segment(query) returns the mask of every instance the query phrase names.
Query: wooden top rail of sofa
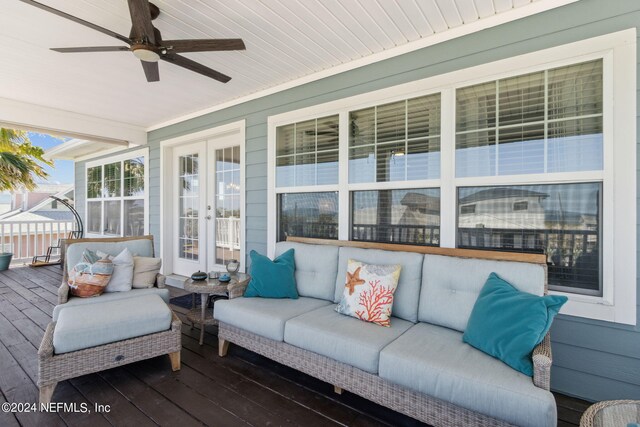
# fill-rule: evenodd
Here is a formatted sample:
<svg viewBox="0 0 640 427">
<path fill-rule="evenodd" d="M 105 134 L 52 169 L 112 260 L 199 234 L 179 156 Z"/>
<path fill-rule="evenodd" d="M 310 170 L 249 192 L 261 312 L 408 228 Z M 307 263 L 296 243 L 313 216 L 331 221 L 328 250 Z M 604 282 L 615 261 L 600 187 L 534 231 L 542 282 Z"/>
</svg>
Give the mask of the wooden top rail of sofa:
<svg viewBox="0 0 640 427">
<path fill-rule="evenodd" d="M 545 254 L 537 254 L 514 252 L 492 251 L 468 249 L 449 248 L 400 244 L 338 240 L 311 238 L 288 236 L 287 241 L 289 242 L 350 247 L 359 248 L 422 253 L 423 254 L 428 254 L 450 256 L 465 258 L 472 258 L 505 261 L 522 262 L 546 265 L 547 260 Z"/>
</svg>

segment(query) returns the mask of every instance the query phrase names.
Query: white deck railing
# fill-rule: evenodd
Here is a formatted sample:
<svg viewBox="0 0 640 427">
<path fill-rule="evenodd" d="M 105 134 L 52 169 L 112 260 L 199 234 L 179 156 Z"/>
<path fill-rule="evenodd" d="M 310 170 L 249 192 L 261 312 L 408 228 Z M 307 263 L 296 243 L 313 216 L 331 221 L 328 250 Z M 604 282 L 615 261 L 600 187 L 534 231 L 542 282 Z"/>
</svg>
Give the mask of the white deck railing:
<svg viewBox="0 0 640 427">
<path fill-rule="evenodd" d="M 232 218 L 216 218 L 216 247 L 229 249 L 232 250 L 240 250 L 240 219 L 231 217 Z"/>
<path fill-rule="evenodd" d="M 30 262 L 34 256 L 46 254 L 49 246 L 56 246 L 58 239 L 67 237 L 69 233 L 74 230 L 74 221 L 58 221 L 54 220 L 32 221 L 24 220 L 22 221 L 0 221 L 0 252 L 9 252 L 13 253 L 12 263 L 17 263 Z M 54 250 L 52 254 L 52 258 L 56 259 L 60 256 L 58 250 Z"/>
</svg>

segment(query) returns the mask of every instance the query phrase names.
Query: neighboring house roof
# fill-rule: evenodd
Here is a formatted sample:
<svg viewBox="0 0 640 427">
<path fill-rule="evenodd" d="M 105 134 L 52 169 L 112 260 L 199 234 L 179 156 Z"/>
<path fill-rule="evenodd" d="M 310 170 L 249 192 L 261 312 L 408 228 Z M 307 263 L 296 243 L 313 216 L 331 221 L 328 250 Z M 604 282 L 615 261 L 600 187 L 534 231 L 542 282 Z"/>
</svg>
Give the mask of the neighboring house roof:
<svg viewBox="0 0 640 427">
<path fill-rule="evenodd" d="M 17 221 L 26 222 L 50 221 L 51 219 L 41 214 L 27 211 L 25 212 L 21 212 L 7 218 L 0 219 L 0 222 L 12 222 Z"/>
<path fill-rule="evenodd" d="M 59 198 L 64 199 L 66 194 L 75 189 L 73 184 L 65 184 L 61 186 L 63 190 L 51 195 Z M 38 211 L 52 202 L 52 198 L 46 198 L 39 203 L 27 211 L 32 212 Z"/>
<path fill-rule="evenodd" d="M 55 210 L 41 210 L 53 201 L 48 197 L 26 211 L 22 211 L 22 209 L 17 209 L 0 215 L 0 221 L 33 221 L 64 220 L 74 221 L 73 214 L 67 210 L 53 211 Z M 43 193 L 51 193 L 51 195 L 64 199 L 66 194 L 74 190 L 74 184 L 40 184 L 34 192 Z M 27 216 L 24 214 L 33 214 L 36 216 Z M 55 193 L 50 192 L 57 189 Z M 37 190 L 42 189 L 42 191 Z"/>
<path fill-rule="evenodd" d="M 481 201 L 508 198 L 520 198 L 537 197 L 546 198 L 550 196 L 548 194 L 524 189 L 520 189 L 509 187 L 496 187 L 478 191 L 468 196 L 461 199 L 459 203 L 464 204 Z"/>
<path fill-rule="evenodd" d="M 33 212 L 27 212 L 30 213 L 34 213 L 37 215 L 56 221 L 63 221 L 67 220 L 70 221 L 74 221 L 74 216 L 71 211 L 67 210 L 61 210 L 57 211 L 38 211 L 37 213 Z"/>
<path fill-rule="evenodd" d="M 13 216 L 20 213 L 21 211 L 21 209 L 16 209 L 11 211 L 5 212 L 6 213 L 0 215 L 0 220 Z"/>
<path fill-rule="evenodd" d="M 11 209 L 11 203 L 0 203 L 0 216 L 10 211 Z"/>
<path fill-rule="evenodd" d="M 68 190 L 73 188 L 73 184 L 58 184 L 42 183 L 38 184 L 37 188 L 31 191 L 27 191 L 30 193 L 38 193 L 57 194 L 63 192 L 67 192 Z"/>
</svg>

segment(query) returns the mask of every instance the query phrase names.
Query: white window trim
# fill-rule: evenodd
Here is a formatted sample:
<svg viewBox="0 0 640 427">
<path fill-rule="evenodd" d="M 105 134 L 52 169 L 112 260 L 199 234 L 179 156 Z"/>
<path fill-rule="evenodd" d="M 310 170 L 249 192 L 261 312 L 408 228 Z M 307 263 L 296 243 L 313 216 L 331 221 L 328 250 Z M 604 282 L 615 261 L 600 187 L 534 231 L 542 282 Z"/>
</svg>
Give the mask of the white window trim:
<svg viewBox="0 0 640 427">
<path fill-rule="evenodd" d="M 339 114 L 340 135 L 339 184 L 330 188 L 339 191 L 339 239 L 348 239 L 349 217 L 349 191 L 359 189 L 427 187 L 439 185 L 441 190 L 441 247 L 456 247 L 456 187 L 474 185 L 507 185 L 576 182 L 603 180 L 603 297 L 598 297 L 558 292 L 551 293 L 569 296 L 569 302 L 561 309 L 563 314 L 625 324 L 635 325 L 637 320 L 636 227 L 636 28 L 626 30 L 489 63 L 277 115 L 268 117 L 268 199 L 267 246 L 270 257 L 275 253 L 276 231 L 276 193 L 285 192 L 320 191 L 319 187 L 292 187 L 285 189 L 275 187 L 275 157 L 276 127 L 323 116 Z M 604 170 L 597 172 L 579 172 L 470 178 L 455 178 L 455 89 L 475 84 L 596 59 L 603 58 Z M 409 181 L 386 183 L 348 184 L 348 112 L 372 106 L 425 95 L 441 91 L 441 176 L 439 180 Z"/>
<path fill-rule="evenodd" d="M 149 234 L 149 166 L 148 162 L 149 158 L 149 148 L 146 147 L 141 149 L 103 158 L 96 160 L 85 162 L 85 182 L 88 182 L 88 170 L 91 168 L 117 162 L 121 162 L 135 158 L 144 157 L 144 207 L 145 211 L 144 218 L 144 235 Z M 116 201 L 135 200 L 139 200 L 141 197 L 131 196 L 107 197 L 103 197 L 96 199 L 89 199 L 85 188 L 84 199 L 85 197 L 85 215 L 84 213 L 85 228 L 88 224 L 88 203 L 92 201 L 98 201 L 102 202 L 111 200 Z M 87 230 L 85 233 L 86 237 L 94 238 L 111 237 L 118 237 L 113 235 L 108 235 L 101 233 L 92 233 Z M 124 203 L 121 203 L 121 231 L 120 236 L 124 236 Z M 104 230 L 104 202 L 101 205 L 102 212 L 101 219 L 101 230 Z M 125 190 L 121 187 L 121 191 Z"/>
</svg>

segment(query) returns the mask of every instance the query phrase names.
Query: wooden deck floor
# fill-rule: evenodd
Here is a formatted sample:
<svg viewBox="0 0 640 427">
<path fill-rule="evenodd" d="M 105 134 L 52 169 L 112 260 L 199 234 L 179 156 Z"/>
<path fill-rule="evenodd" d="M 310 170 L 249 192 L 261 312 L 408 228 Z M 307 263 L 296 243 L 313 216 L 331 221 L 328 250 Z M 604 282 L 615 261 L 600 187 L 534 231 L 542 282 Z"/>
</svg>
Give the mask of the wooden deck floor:
<svg viewBox="0 0 640 427">
<path fill-rule="evenodd" d="M 198 346 L 198 330 L 191 330 L 184 322 L 183 332 L 182 369 L 175 373 L 171 372 L 169 358 L 164 356 L 59 383 L 53 398 L 54 402 L 86 404 L 91 411 L 83 413 L 61 410 L 57 413 L 24 412 L 13 414 L 0 411 L 0 426 L 137 426 L 164 425 L 186 427 L 194 425 L 231 426 L 243 425 L 366 426 L 419 426 L 423 424 L 347 392 L 340 396 L 333 393 L 332 386 L 233 345 L 227 358 L 217 357 L 216 327 L 207 330 L 204 346 Z M 57 300 L 56 291 L 61 275 L 59 267 L 23 268 L 0 272 L 0 404 L 7 402 L 32 404 L 37 401 L 37 348 Z M 581 414 L 590 403 L 558 395 L 559 426 L 577 425 Z M 111 411 L 99 413 L 94 410 L 94 404 L 109 405 Z M 184 291 L 172 288 L 172 296 L 183 295 Z M 185 309 L 173 307 L 184 320 Z"/>
</svg>

